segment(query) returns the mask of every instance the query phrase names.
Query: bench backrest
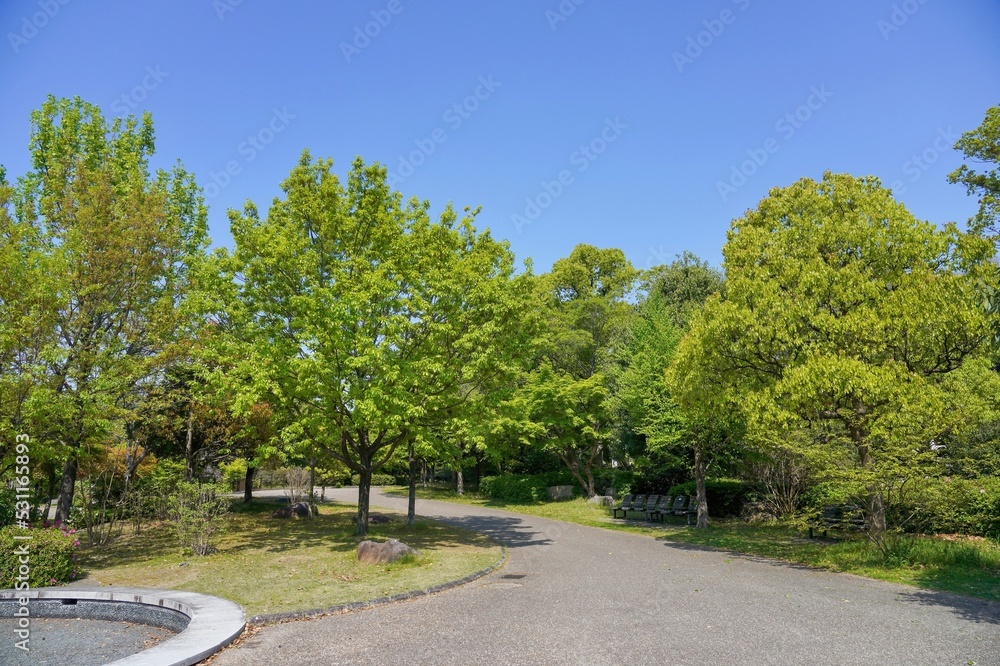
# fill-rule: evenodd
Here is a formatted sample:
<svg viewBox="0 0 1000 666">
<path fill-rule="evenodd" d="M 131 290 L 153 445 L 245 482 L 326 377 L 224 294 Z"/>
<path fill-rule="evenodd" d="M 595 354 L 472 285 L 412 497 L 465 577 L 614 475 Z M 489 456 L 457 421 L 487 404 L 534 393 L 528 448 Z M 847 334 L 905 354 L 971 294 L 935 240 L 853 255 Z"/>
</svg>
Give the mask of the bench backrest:
<svg viewBox="0 0 1000 666">
<path fill-rule="evenodd" d="M 621 502 L 621 507 L 629 507 L 631 506 L 634 495 L 628 494 L 624 496 Z"/>
<path fill-rule="evenodd" d="M 652 510 L 656 508 L 658 504 L 660 496 L 658 495 L 649 495 L 647 499 L 645 507 L 646 510 Z"/>
<path fill-rule="evenodd" d="M 677 510 L 677 511 L 685 509 L 688 500 L 687 496 L 682 495 L 675 498 L 673 506 L 673 510 Z"/>
<path fill-rule="evenodd" d="M 631 508 L 635 510 L 642 510 L 645 504 L 646 495 L 636 495 L 632 504 Z"/>
<path fill-rule="evenodd" d="M 675 497 L 666 495 L 661 497 L 659 509 L 662 511 L 669 510 Z"/>
</svg>

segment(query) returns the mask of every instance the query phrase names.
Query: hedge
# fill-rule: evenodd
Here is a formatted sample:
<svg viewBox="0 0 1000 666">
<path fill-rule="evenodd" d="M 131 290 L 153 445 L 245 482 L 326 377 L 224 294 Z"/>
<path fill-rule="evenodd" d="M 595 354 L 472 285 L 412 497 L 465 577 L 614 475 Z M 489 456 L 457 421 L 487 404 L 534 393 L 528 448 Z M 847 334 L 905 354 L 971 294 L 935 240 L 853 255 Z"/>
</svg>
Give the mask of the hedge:
<svg viewBox="0 0 1000 666">
<path fill-rule="evenodd" d="M 372 475 L 371 484 L 373 486 L 390 486 L 396 484 L 396 479 L 393 475 L 387 474 L 376 473 Z M 351 476 L 351 484 L 355 486 L 360 484 L 360 474 L 355 474 Z"/>
<path fill-rule="evenodd" d="M 569 471 L 529 475 L 513 475 L 489 476 L 481 479 L 479 487 L 479 494 L 494 500 L 513 502 L 528 502 L 539 501 L 547 499 L 547 487 L 559 485 L 578 485 Z"/>
<path fill-rule="evenodd" d="M 79 572 L 74 561 L 74 548 L 80 544 L 72 530 L 56 527 L 26 529 L 15 526 L 0 528 L 0 588 L 15 588 L 22 564 L 29 569 L 27 581 L 32 588 L 70 582 L 78 577 Z M 23 545 L 27 545 L 27 564 L 21 562 Z M 16 537 L 31 536 L 30 540 L 14 538 Z"/>
</svg>

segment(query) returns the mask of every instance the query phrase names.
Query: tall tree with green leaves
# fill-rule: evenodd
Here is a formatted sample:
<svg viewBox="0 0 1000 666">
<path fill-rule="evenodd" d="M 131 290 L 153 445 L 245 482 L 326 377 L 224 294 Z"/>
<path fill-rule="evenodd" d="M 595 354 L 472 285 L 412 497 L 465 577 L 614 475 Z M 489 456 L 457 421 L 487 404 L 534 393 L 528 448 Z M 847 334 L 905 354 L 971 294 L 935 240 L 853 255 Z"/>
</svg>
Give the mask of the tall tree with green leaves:
<svg viewBox="0 0 1000 666">
<path fill-rule="evenodd" d="M 124 398 L 140 382 L 153 381 L 166 359 L 165 352 L 181 327 L 177 310 L 187 284 L 187 271 L 207 246 L 205 210 L 192 177 L 181 166 L 151 174 L 147 162 L 155 147 L 151 116 L 120 118 L 108 124 L 97 107 L 78 99 L 49 98 L 32 116 L 31 142 L 32 169 L 18 181 L 16 214 L 18 223 L 32 229 L 44 250 L 47 272 L 44 286 L 51 297 L 49 343 L 43 354 L 42 383 L 36 389 L 49 428 L 42 437 L 55 445 L 64 462 L 56 517 L 64 519 L 69 515 L 79 461 L 90 445 L 99 443 L 132 406 Z"/>
<path fill-rule="evenodd" d="M 901 481 L 925 474 L 935 461 L 932 440 L 950 428 L 962 410 L 944 380 L 978 350 L 990 331 L 991 317 L 984 308 L 983 287 L 994 280 L 993 245 L 978 235 L 961 233 L 953 224 L 942 228 L 914 218 L 876 179 L 826 174 L 820 183 L 806 178 L 788 187 L 775 189 L 753 210 L 733 221 L 724 250 L 726 277 L 725 294 L 711 297 L 680 344 L 670 375 L 672 395 L 693 414 L 743 412 L 753 441 L 767 445 L 799 447 L 832 478 L 852 483 L 865 507 L 869 534 L 881 544 L 887 529 L 886 498 Z M 818 434 L 810 438 L 788 436 L 802 431 Z"/>
<path fill-rule="evenodd" d="M 371 478 L 419 428 L 467 400 L 473 391 L 508 371 L 519 345 L 528 343 L 520 324 L 530 308 L 530 283 L 515 275 L 514 257 L 507 245 L 474 228 L 475 210 L 460 218 L 449 205 L 436 222 L 428 217 L 429 202 L 407 201 L 388 187 L 386 168 L 355 160 L 344 184 L 332 171 L 331 160 L 312 161 L 307 151 L 282 186 L 283 196 L 275 200 L 264 220 L 250 202 L 241 213 L 229 212 L 236 248 L 230 259 L 251 324 L 256 370 L 281 398 L 281 408 L 296 416 L 283 430 L 287 437 L 306 437 L 359 474 L 358 532 L 367 533 Z"/>
<path fill-rule="evenodd" d="M 994 235 L 1000 234 L 998 227 L 1000 220 L 1000 104 L 987 110 L 985 118 L 979 127 L 963 134 L 955 146 L 967 159 L 989 167 L 979 172 L 965 163 L 949 174 L 949 182 L 965 185 L 968 194 L 978 197 L 979 209 L 970 222 L 971 229 L 978 232 L 988 231 Z"/>
</svg>

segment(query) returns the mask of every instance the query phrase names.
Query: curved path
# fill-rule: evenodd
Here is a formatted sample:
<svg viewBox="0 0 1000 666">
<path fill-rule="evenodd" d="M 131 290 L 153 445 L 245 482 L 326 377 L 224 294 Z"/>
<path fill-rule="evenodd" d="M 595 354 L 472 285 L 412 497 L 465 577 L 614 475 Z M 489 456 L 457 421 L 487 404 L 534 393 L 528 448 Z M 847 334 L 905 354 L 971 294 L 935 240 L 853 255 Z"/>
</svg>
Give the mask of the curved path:
<svg viewBox="0 0 1000 666">
<path fill-rule="evenodd" d="M 266 627 L 216 657 L 213 666 L 307 664 L 586 664 L 639 666 L 649 664 L 1000 664 L 1000 604 L 821 571 L 630 534 L 447 502 L 418 501 L 418 513 L 488 534 L 509 546 L 510 560 L 504 568 L 469 585 L 437 595 L 364 611 Z M 374 492 L 371 505 L 405 511 L 405 500 Z M 356 490 L 344 489 L 333 494 L 337 501 L 356 503 Z"/>
</svg>

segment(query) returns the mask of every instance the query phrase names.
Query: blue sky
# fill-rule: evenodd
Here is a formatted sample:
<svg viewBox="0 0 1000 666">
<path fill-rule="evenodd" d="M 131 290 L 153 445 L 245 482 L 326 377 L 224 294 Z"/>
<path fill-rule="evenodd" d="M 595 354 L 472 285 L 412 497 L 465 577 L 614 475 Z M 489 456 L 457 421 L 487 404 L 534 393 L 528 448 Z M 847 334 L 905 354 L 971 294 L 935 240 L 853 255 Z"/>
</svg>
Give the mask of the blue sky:
<svg viewBox="0 0 1000 666">
<path fill-rule="evenodd" d="M 918 217 L 938 223 L 967 220 L 976 204 L 945 177 L 961 160 L 951 146 L 961 132 L 978 126 L 987 108 L 1000 103 L 1000 3 L 995 0 L 844 0 L 834 3 L 749 0 L 686 2 L 579 0 L 520 2 L 382 0 L 347 2 L 235 0 L 178 0 L 170 2 L 84 2 L 80 0 L 4 0 L 0 5 L 0 79 L 2 86 L 0 161 L 14 177 L 27 169 L 29 114 L 49 94 L 84 97 L 111 115 L 150 110 L 157 130 L 157 166 L 180 160 L 197 175 L 208 199 L 214 243 L 231 244 L 225 211 L 251 198 L 265 210 L 304 148 L 333 160 L 342 175 L 355 155 L 388 165 L 400 192 L 430 200 L 435 211 L 449 203 L 484 207 L 477 224 L 510 241 L 519 259 L 532 257 L 537 270 L 546 270 L 579 242 L 622 249 L 637 267 L 648 267 L 687 249 L 718 265 L 728 224 L 777 186 L 830 171 L 879 176 Z"/>
</svg>

